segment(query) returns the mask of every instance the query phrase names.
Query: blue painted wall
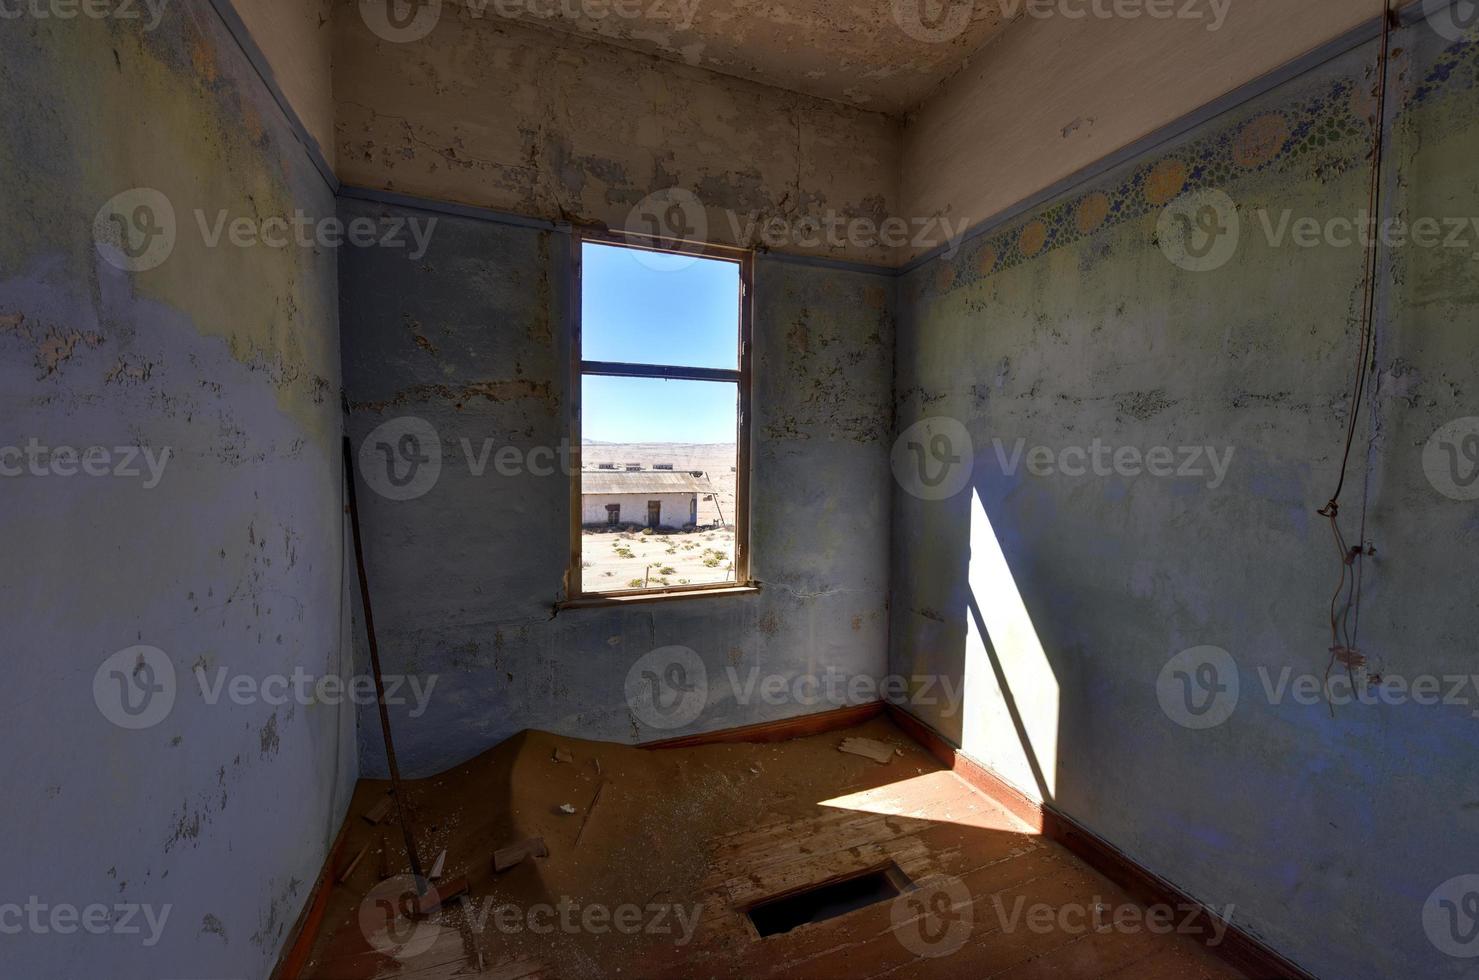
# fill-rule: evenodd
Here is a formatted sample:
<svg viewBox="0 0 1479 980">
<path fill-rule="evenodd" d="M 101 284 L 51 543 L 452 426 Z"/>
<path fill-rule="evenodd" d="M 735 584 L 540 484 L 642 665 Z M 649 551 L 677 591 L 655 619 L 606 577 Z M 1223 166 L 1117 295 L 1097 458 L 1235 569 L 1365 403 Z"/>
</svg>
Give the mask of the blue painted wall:
<svg viewBox="0 0 1479 980">
<path fill-rule="evenodd" d="M 827 270 L 761 259 L 756 276 L 753 573 L 763 585 L 760 595 L 689 600 L 621 609 L 553 610 L 563 593 L 569 522 L 565 475 L 473 473 L 463 442 L 475 449 L 556 450 L 567 437 L 569 349 L 565 326 L 570 239 L 564 234 L 441 214 L 424 258 L 371 249 L 343 256 L 341 287 L 345 383 L 351 407 L 349 430 L 357 448 L 376 427 L 420 419 L 433 429 L 441 467 L 434 483 L 413 499 L 394 500 L 365 489 L 362 506 L 379 638 L 388 672 L 413 675 L 433 692 L 420 716 L 413 698 L 393 711 L 398 753 L 407 771 L 426 775 L 456 764 L 527 727 L 584 737 L 636 742 L 799 715 L 832 706 L 789 696 L 761 698 L 746 684 L 753 674 L 787 684 L 832 667 L 842 678 L 875 681 L 884 671 L 886 636 L 893 280 L 886 276 Z M 670 645 L 689 649 L 701 660 L 707 681 L 700 710 L 682 726 L 656 729 L 629 706 L 625 682 L 639 657 Z M 365 773 L 383 770 L 378 721 L 366 711 L 359 727 Z M 343 198 L 343 217 L 425 214 Z"/>
<path fill-rule="evenodd" d="M 1453 42 L 1423 23 L 1398 37 L 1386 216 L 1464 225 L 1462 245 L 1388 249 L 1381 278 L 1379 341 L 1342 507 L 1345 533 L 1377 549 L 1364 564 L 1358 652 L 1333 670 L 1370 701 L 1336 705 L 1279 693 L 1284 672 L 1321 681 L 1332 658 L 1329 613 L 1341 566 L 1328 523 L 1317 515 L 1337 482 L 1358 342 L 1363 249 L 1317 235 L 1308 249 L 1276 234 L 1283 218 L 1358 221 L 1367 201 L 1367 119 L 1374 111 L 1373 45 L 1336 60 L 910 274 L 901 285 L 898 404 L 900 432 L 925 419 L 951 419 L 963 428 L 949 448 L 969 460 L 959 492 L 943 500 L 896 493 L 892 670 L 942 675 L 965 683 L 964 710 L 912 709 L 1032 796 L 1044 799 L 1185 890 L 1322 977 L 1474 976 L 1474 962 L 1444 951 L 1445 900 L 1463 910 L 1464 876 L 1479 873 L 1479 771 L 1474 767 L 1476 602 L 1467 581 L 1479 532 L 1475 502 L 1433 471 L 1450 424 L 1479 433 L 1479 370 L 1472 327 L 1479 302 L 1479 191 L 1471 165 L 1479 145 L 1478 44 Z M 1094 446 L 1179 451 L 1209 446 L 1231 463 L 1220 481 L 1203 455 L 1196 476 L 1084 472 Z M 1186 211 L 1200 238 L 1163 214 L 1186 194 L 1220 191 L 1232 209 Z M 1404 686 L 1427 676 L 1462 688 L 1460 699 L 1425 705 L 1403 697 Z M 1037 474 L 1011 459 L 1042 446 Z M 1219 262 L 1209 237 L 1237 245 Z M 1240 220 L 1240 238 L 1224 239 L 1229 217 Z"/>
<path fill-rule="evenodd" d="M 0 618 L 7 679 L 0 697 L 0 835 L 6 842 L 0 888 L 7 933 L 0 936 L 0 974 L 9 977 L 264 976 L 271 968 L 338 830 L 357 771 L 353 706 L 222 696 L 210 703 L 191 670 L 251 679 L 349 672 L 344 584 L 336 255 L 334 249 L 209 246 L 194 215 L 246 217 L 334 215 L 334 198 L 286 124 L 282 113 L 207 2 L 180 0 L 158 22 L 20 17 L 0 26 L 0 81 L 6 104 L 0 137 L 0 450 L 7 475 L 0 477 Z M 95 237 L 95 218 L 109 201 L 140 244 L 172 208 L 176 228 L 136 271 L 109 261 L 110 218 Z M 89 476 L 66 449 L 105 448 L 112 463 Z M 113 449 L 147 450 L 165 463 L 157 475 Z M 116 678 L 105 661 L 137 645 L 160 652 L 127 654 Z M 109 719 L 153 722 L 133 730 Z"/>
</svg>

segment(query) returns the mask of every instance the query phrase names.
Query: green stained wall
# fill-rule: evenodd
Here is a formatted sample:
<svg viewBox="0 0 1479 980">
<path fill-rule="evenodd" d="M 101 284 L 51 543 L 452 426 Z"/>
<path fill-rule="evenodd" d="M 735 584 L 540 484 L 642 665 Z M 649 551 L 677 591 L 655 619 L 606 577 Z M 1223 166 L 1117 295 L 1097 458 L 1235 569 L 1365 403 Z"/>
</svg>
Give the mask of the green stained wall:
<svg viewBox="0 0 1479 980">
<path fill-rule="evenodd" d="M 1373 382 L 1363 406 L 1341 518 L 1346 535 L 1359 541 L 1362 515 L 1375 555 L 1364 562 L 1358 652 L 1333 670 L 1365 698 L 1333 708 L 1280 682 L 1321 684 L 1331 658 L 1330 601 L 1342 568 L 1327 520 L 1316 515 L 1336 486 L 1358 344 L 1364 253 L 1340 226 L 1300 248 L 1294 221 L 1358 218 L 1367 203 L 1366 119 L 1374 113 L 1373 45 L 1331 62 L 905 277 L 897 356 L 898 424 L 934 467 L 970 465 L 965 488 L 944 500 L 926 499 L 906 454 L 895 505 L 891 670 L 964 683 L 961 707 L 925 697 L 911 709 L 1025 791 L 1046 800 L 1138 860 L 1322 977 L 1462 976 L 1474 961 L 1451 957 L 1432 939 L 1455 876 L 1479 873 L 1479 777 L 1474 762 L 1479 686 L 1473 679 L 1479 608 L 1468 585 L 1479 528 L 1477 504 L 1429 469 L 1479 423 L 1461 423 L 1456 439 L 1434 434 L 1479 412 L 1479 368 L 1472 330 L 1479 301 L 1476 50 L 1419 24 L 1398 37 L 1385 215 L 1410 222 L 1426 215 L 1465 235 L 1458 247 L 1404 245 L 1384 252 Z M 1462 703 L 1417 704 L 1404 686 L 1429 676 L 1463 686 Z M 1165 208 L 1215 189 L 1226 198 L 1194 197 L 1191 239 Z M 1169 452 L 1163 477 L 1129 453 Z"/>
<path fill-rule="evenodd" d="M 8 843 L 0 902 L 40 907 L 19 934 L 0 936 L 0 973 L 8 977 L 264 976 L 271 970 L 333 841 L 357 773 L 352 706 L 202 690 L 193 671 L 259 683 L 301 671 L 312 678 L 349 673 L 341 501 L 337 255 L 331 248 L 213 245 L 203 232 L 224 210 L 230 219 L 334 215 L 335 199 L 211 3 L 176 0 L 158 21 L 21 15 L 0 21 L 0 228 L 0 595 L 5 691 L 0 697 L 1 834 Z M 160 237 L 162 261 L 134 268 L 109 261 L 111 213 L 130 221 L 149 204 L 148 228 L 165 228 L 163 200 L 175 214 L 174 234 Z M 107 658 L 138 645 L 159 651 L 133 678 L 127 716 Z M 107 928 L 52 928 L 51 909 L 104 907 Z M 119 466 L 90 476 L 65 451 L 102 447 Z M 165 460 L 157 475 L 115 447 Z M 113 723 L 117 717 L 151 722 L 137 729 Z"/>
</svg>

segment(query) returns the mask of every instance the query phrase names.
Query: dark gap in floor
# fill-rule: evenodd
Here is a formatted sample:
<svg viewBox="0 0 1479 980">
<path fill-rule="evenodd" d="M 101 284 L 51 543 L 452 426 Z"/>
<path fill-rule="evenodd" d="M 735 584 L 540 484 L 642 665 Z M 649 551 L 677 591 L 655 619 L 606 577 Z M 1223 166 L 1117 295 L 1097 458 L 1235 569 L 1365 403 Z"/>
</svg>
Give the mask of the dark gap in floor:
<svg viewBox="0 0 1479 980">
<path fill-rule="evenodd" d="M 896 864 L 891 863 L 885 867 L 829 882 L 763 902 L 750 908 L 747 913 L 761 937 L 784 933 L 804 924 L 825 921 L 868 906 L 896 898 L 912 883 Z"/>
</svg>

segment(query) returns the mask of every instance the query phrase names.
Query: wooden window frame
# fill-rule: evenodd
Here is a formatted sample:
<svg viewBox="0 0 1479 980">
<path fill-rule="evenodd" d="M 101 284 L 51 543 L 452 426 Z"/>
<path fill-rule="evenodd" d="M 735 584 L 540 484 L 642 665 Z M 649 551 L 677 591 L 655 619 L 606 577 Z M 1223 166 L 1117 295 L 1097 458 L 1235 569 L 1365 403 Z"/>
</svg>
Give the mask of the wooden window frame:
<svg viewBox="0 0 1479 980">
<path fill-rule="evenodd" d="M 667 240 L 631 233 L 576 227 L 571 234 L 569 333 L 571 347 L 569 384 L 570 478 L 570 560 L 566 575 L 565 599 L 559 606 L 615 605 L 640 601 L 751 593 L 759 589 L 751 578 L 750 517 L 750 481 L 753 374 L 752 370 L 753 250 L 705 243 Z M 735 573 L 733 581 L 653 588 L 589 592 L 584 589 L 582 562 L 582 383 L 585 376 L 629 377 L 672 380 L 719 381 L 736 384 L 738 399 L 734 514 L 735 540 Z M 583 247 L 588 242 L 655 252 L 685 254 L 731 262 L 739 267 L 738 366 L 735 370 L 587 360 L 582 359 Z"/>
</svg>

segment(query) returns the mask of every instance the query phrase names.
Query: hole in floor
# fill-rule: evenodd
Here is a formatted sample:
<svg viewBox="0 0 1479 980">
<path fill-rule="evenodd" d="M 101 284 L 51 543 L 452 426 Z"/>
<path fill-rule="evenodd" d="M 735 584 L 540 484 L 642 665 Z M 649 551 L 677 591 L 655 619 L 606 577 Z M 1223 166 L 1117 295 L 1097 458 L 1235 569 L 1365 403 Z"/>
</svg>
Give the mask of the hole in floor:
<svg viewBox="0 0 1479 980">
<path fill-rule="evenodd" d="M 785 933 L 805 924 L 825 921 L 868 906 L 890 900 L 913 888 L 912 882 L 896 864 L 891 862 L 886 866 L 830 880 L 821 884 L 766 900 L 749 908 L 747 914 L 761 937 Z"/>
</svg>

